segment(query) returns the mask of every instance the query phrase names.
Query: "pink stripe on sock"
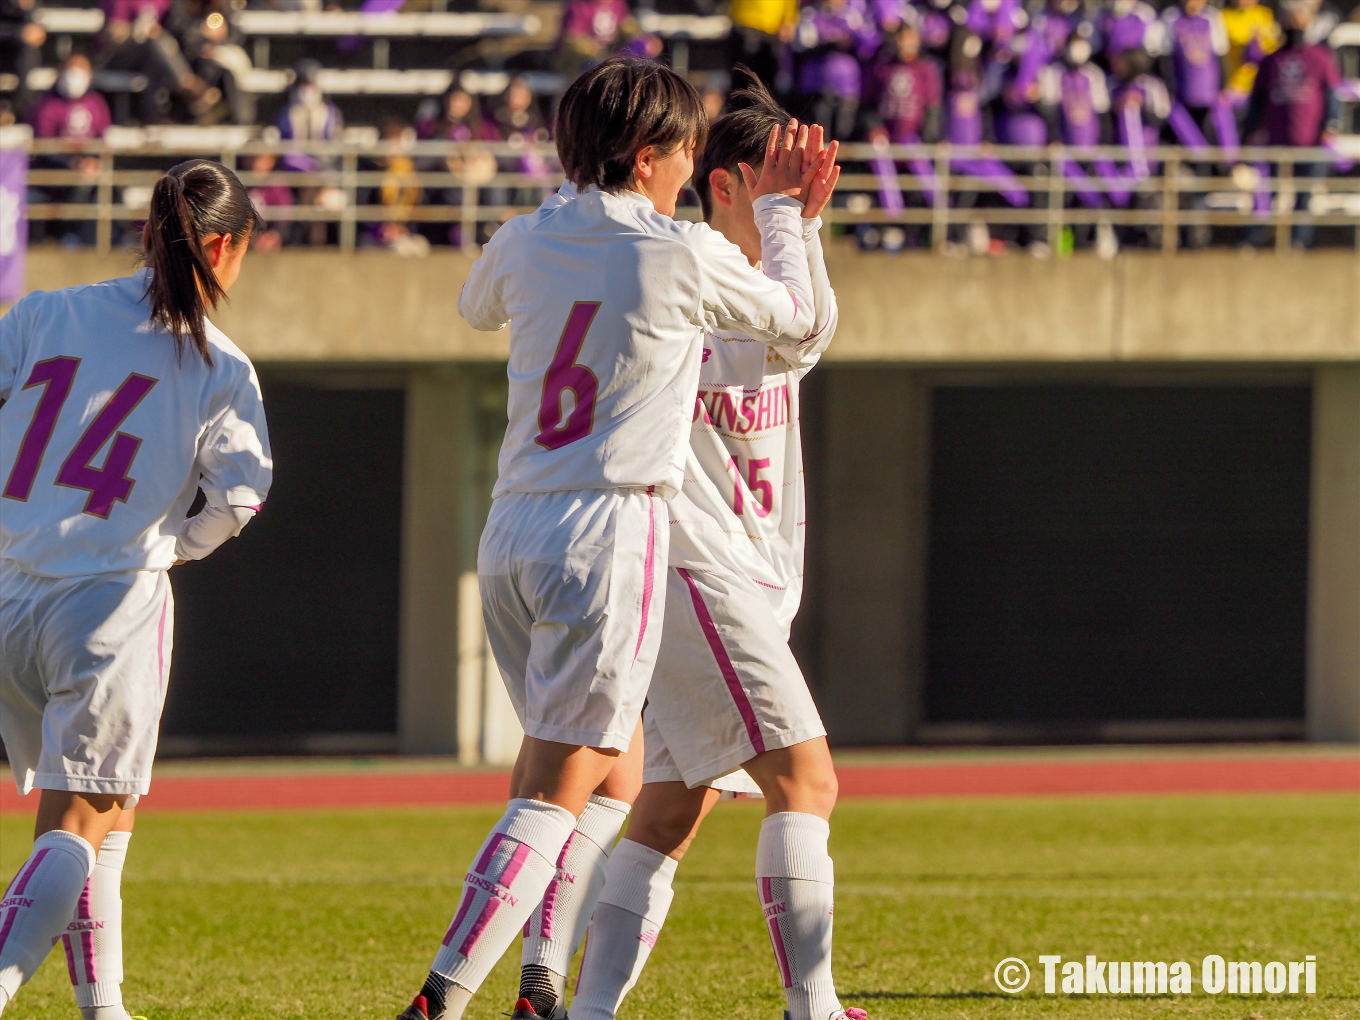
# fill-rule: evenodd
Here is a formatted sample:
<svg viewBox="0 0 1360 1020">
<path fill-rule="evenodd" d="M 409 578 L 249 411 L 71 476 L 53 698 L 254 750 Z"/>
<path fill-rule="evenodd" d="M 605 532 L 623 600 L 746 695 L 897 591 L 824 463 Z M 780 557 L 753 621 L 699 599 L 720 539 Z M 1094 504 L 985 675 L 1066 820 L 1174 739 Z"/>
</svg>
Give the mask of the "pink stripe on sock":
<svg viewBox="0 0 1360 1020">
<path fill-rule="evenodd" d="M 50 851 L 49 848 L 44 848 L 37 853 L 27 867 L 17 877 L 11 888 L 11 893 L 16 896 L 23 894 L 35 871 Z"/>
<path fill-rule="evenodd" d="M 790 988 L 792 984 L 787 956 L 777 917 L 771 917 L 767 923 L 778 964 L 784 989 Z"/>
<path fill-rule="evenodd" d="M 0 952 L 2 952 L 5 944 L 16 919 L 20 908 L 16 906 L 10 909 L 2 925 L 0 925 Z"/>
<path fill-rule="evenodd" d="M 644 565 L 644 581 L 639 632 L 634 658 L 637 658 L 647 630 L 650 607 L 653 595 L 655 562 L 655 513 L 653 493 L 655 487 L 649 486 L 647 491 L 649 512 L 648 542 Z"/>
<path fill-rule="evenodd" d="M 460 947 L 458 951 L 465 958 L 470 957 L 472 951 L 499 908 L 502 902 L 498 896 L 490 896 Z"/>
<path fill-rule="evenodd" d="M 768 905 L 773 901 L 771 883 L 770 877 L 762 877 L 760 880 L 760 885 L 762 901 L 762 905 Z"/>
<path fill-rule="evenodd" d="M 82 949 L 82 960 L 87 984 L 96 984 L 97 980 L 93 935 L 92 931 L 85 931 L 80 933 Z"/>
<path fill-rule="evenodd" d="M 75 960 L 73 947 L 68 933 L 60 936 L 63 946 L 68 968 L 68 973 L 72 986 L 79 986 L 79 981 L 75 967 Z"/>
<path fill-rule="evenodd" d="M 742 686 L 699 589 L 691 575 L 683 568 L 676 568 L 689 587 L 692 601 L 702 629 L 744 724 L 749 739 L 756 754 L 764 753 L 765 746 L 753 708 Z"/>
<path fill-rule="evenodd" d="M 449 946 L 457 930 L 460 926 L 470 908 L 475 892 L 469 888 L 465 888 L 461 901 L 450 926 L 447 931 L 442 941 L 442 945 Z"/>
<path fill-rule="evenodd" d="M 77 919 L 91 919 L 91 887 L 92 879 L 87 879 L 77 904 Z"/>
<path fill-rule="evenodd" d="M 511 886 L 526 861 L 531 849 L 528 844 L 519 843 L 514 851 L 497 881 L 498 885 L 507 889 Z"/>
<path fill-rule="evenodd" d="M 505 838 L 504 834 L 496 833 L 495 838 L 490 841 L 479 858 L 474 868 L 477 874 L 485 875 L 486 871 L 499 847 Z"/>
<path fill-rule="evenodd" d="M 540 929 L 540 938 L 551 939 L 553 935 L 553 923 L 556 901 L 561 885 L 561 880 L 556 873 L 544 894 L 542 905 Z M 562 849 L 555 866 L 559 872 L 564 867 L 567 854 L 579 830 L 573 829 Z"/>
</svg>

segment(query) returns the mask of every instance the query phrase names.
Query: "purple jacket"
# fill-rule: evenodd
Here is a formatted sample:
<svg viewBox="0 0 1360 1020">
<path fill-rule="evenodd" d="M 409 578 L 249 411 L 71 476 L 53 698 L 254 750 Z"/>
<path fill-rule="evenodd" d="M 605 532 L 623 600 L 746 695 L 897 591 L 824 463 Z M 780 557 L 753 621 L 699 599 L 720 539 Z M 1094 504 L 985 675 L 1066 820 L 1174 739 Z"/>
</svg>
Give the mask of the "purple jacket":
<svg viewBox="0 0 1360 1020">
<path fill-rule="evenodd" d="M 1221 57 L 1228 52 L 1228 38 L 1221 13 L 1216 8 L 1206 7 L 1198 16 L 1190 17 L 1177 7 L 1171 7 L 1164 15 L 1173 71 L 1175 99 L 1189 107 L 1209 107 L 1216 103 L 1222 87 Z"/>
<path fill-rule="evenodd" d="M 1127 50 L 1136 48 L 1157 49 L 1153 36 L 1158 34 L 1156 10 L 1142 0 L 1137 0 L 1128 10 L 1121 14 L 1109 7 L 1103 10 L 1097 22 L 1101 43 L 1101 51 L 1108 58 Z"/>
<path fill-rule="evenodd" d="M 55 93 L 48 94 L 35 107 L 32 114 L 32 126 L 35 137 L 44 139 L 89 140 L 101 138 L 111 123 L 109 107 L 101 94 L 90 91 L 77 100 L 68 99 Z"/>
<path fill-rule="evenodd" d="M 106 22 L 135 22 L 144 9 L 153 9 L 158 22 L 163 20 L 170 6 L 170 0 L 103 0 L 101 5 L 104 11 Z"/>
<path fill-rule="evenodd" d="M 874 67 L 865 99 L 874 104 L 891 141 L 898 144 L 919 140 L 929 110 L 942 102 L 942 81 L 939 66 L 933 58 L 921 56 L 908 64 L 897 60 Z"/>
<path fill-rule="evenodd" d="M 1317 146 L 1326 123 L 1330 95 L 1340 84 L 1340 74 L 1335 54 L 1324 44 L 1307 44 L 1296 47 L 1286 47 L 1267 55 L 1261 63 L 1253 89 L 1252 110 L 1266 134 L 1267 144 L 1285 146 Z"/>
<path fill-rule="evenodd" d="M 1160 78 L 1147 73 L 1117 87 L 1112 98 L 1116 135 L 1121 145 L 1128 145 L 1129 139 L 1123 114 L 1126 107 L 1137 106 L 1139 120 L 1142 126 L 1144 146 L 1157 146 L 1161 133 L 1161 126 L 1169 115 L 1171 103 L 1167 88 Z"/>
<path fill-rule="evenodd" d="M 858 98 L 862 90 L 861 62 L 871 59 L 880 42 L 880 35 L 864 0 L 846 0 L 838 10 L 821 5 L 805 8 L 796 39 L 800 48 L 812 52 L 803 62 L 799 73 L 798 88 L 803 94 L 812 95 L 827 93 L 848 98 Z"/>
<path fill-rule="evenodd" d="M 1041 89 L 1045 105 L 1056 110 L 1061 139 L 1064 144 L 1074 146 L 1095 146 L 1101 143 L 1101 118 L 1109 111 L 1110 101 L 1105 74 L 1093 64 L 1087 63 L 1075 68 L 1060 64 L 1049 65 L 1041 77 Z"/>
<path fill-rule="evenodd" d="M 601 47 L 610 47 L 618 36 L 622 21 L 632 14 L 626 0 L 570 0 L 563 16 L 561 32 L 563 36 L 589 36 Z"/>
<path fill-rule="evenodd" d="M 988 42 L 1005 44 L 1024 26 L 1026 19 L 1020 0 L 972 0 L 967 10 L 966 26 Z"/>
</svg>

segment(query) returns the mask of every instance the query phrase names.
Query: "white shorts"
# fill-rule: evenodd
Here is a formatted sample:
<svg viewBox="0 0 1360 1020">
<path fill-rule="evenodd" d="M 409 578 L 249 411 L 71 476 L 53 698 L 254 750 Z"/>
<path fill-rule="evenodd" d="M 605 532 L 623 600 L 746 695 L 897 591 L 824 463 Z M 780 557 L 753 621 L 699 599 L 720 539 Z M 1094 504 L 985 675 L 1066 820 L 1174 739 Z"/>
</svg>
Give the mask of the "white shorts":
<svg viewBox="0 0 1360 1020">
<path fill-rule="evenodd" d="M 667 598 L 663 634 L 646 710 L 644 782 L 683 781 L 690 787 L 707 786 L 747 793 L 756 787 L 738 767 L 760 753 L 826 735 L 825 730 L 805 680 L 787 642 L 787 636 L 762 589 L 751 580 L 672 567 L 667 570 Z"/>
<path fill-rule="evenodd" d="M 479 549 L 478 572 L 484 619 L 490 645 L 525 734 L 540 739 L 584 746 L 627 750 L 641 713 L 661 637 L 665 590 L 660 578 L 668 550 L 668 521 L 663 501 L 644 490 L 589 490 L 535 494 L 505 494 L 494 501 Z"/>
<path fill-rule="evenodd" d="M 0 734 L 21 795 L 34 788 L 136 796 L 148 791 L 166 690 L 173 636 L 173 598 L 167 571 L 139 571 L 58 579 L 32 576 L 0 563 L 0 716 Z"/>
</svg>

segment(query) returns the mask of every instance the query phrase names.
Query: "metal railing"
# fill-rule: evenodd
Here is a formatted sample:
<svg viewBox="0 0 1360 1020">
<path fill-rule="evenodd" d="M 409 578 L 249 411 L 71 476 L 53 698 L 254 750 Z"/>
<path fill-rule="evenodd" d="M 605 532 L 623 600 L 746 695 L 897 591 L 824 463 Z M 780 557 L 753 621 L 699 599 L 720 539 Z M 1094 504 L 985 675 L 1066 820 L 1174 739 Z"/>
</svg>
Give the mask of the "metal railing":
<svg viewBox="0 0 1360 1020">
<path fill-rule="evenodd" d="M 823 217 L 828 226 L 899 226 L 916 231 L 923 245 L 940 251 L 971 225 L 1024 228 L 1056 238 L 1067 228 L 1104 227 L 1142 236 L 1133 242 L 1174 253 L 1187 229 L 1226 228 L 1273 232 L 1274 247 L 1286 250 L 1294 227 L 1349 227 L 1360 254 L 1360 177 L 1340 153 L 1329 149 L 1259 148 L 1189 150 L 1155 146 L 1135 155 L 1123 147 L 1069 148 L 852 145 L 841 149 L 843 171 L 836 201 Z M 273 223 L 331 223 L 324 242 L 349 250 L 361 243 L 360 228 L 369 224 L 448 224 L 449 237 L 470 253 L 505 218 L 534 209 L 562 180 L 552 144 L 414 142 L 407 144 L 358 145 L 247 141 L 236 135 L 222 151 L 182 138 L 131 148 L 37 140 L 30 143 L 29 221 L 94 225 L 93 244 L 106 252 L 146 214 L 152 185 L 168 166 L 190 156 L 214 157 L 235 170 L 249 189 L 285 185 L 294 203 L 261 209 Z M 252 171 L 257 156 L 308 164 L 307 170 Z M 697 219 L 699 209 L 682 206 L 679 216 Z M 400 202 L 384 204 L 383 194 L 404 196 Z"/>
</svg>

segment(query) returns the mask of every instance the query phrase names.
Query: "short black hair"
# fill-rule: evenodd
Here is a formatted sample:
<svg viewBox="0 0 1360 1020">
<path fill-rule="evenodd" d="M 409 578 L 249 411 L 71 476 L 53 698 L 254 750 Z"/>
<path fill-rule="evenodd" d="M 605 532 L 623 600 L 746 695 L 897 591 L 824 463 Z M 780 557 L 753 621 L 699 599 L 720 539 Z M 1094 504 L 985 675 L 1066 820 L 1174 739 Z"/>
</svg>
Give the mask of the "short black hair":
<svg viewBox="0 0 1360 1020">
<path fill-rule="evenodd" d="M 696 163 L 693 185 L 700 199 L 705 219 L 710 218 L 712 211 L 712 195 L 709 177 L 713 170 L 722 168 L 737 174 L 739 163 L 744 162 L 757 168 L 762 164 L 772 129 L 777 126 L 782 128 L 792 116 L 781 107 L 760 79 L 746 67 L 738 64 L 734 69 L 734 80 L 740 78 L 744 83 L 729 95 L 730 111 L 716 119 L 709 127 L 708 142 Z"/>
<path fill-rule="evenodd" d="M 666 155 L 683 145 L 693 147 L 697 153 L 703 150 L 709 125 L 700 95 L 686 79 L 662 64 L 631 57 L 617 57 L 602 62 L 579 76 L 564 93 L 555 114 L 554 135 L 565 176 L 579 187 L 595 186 L 606 192 L 617 192 L 632 185 L 637 152 L 651 144 Z"/>
</svg>

